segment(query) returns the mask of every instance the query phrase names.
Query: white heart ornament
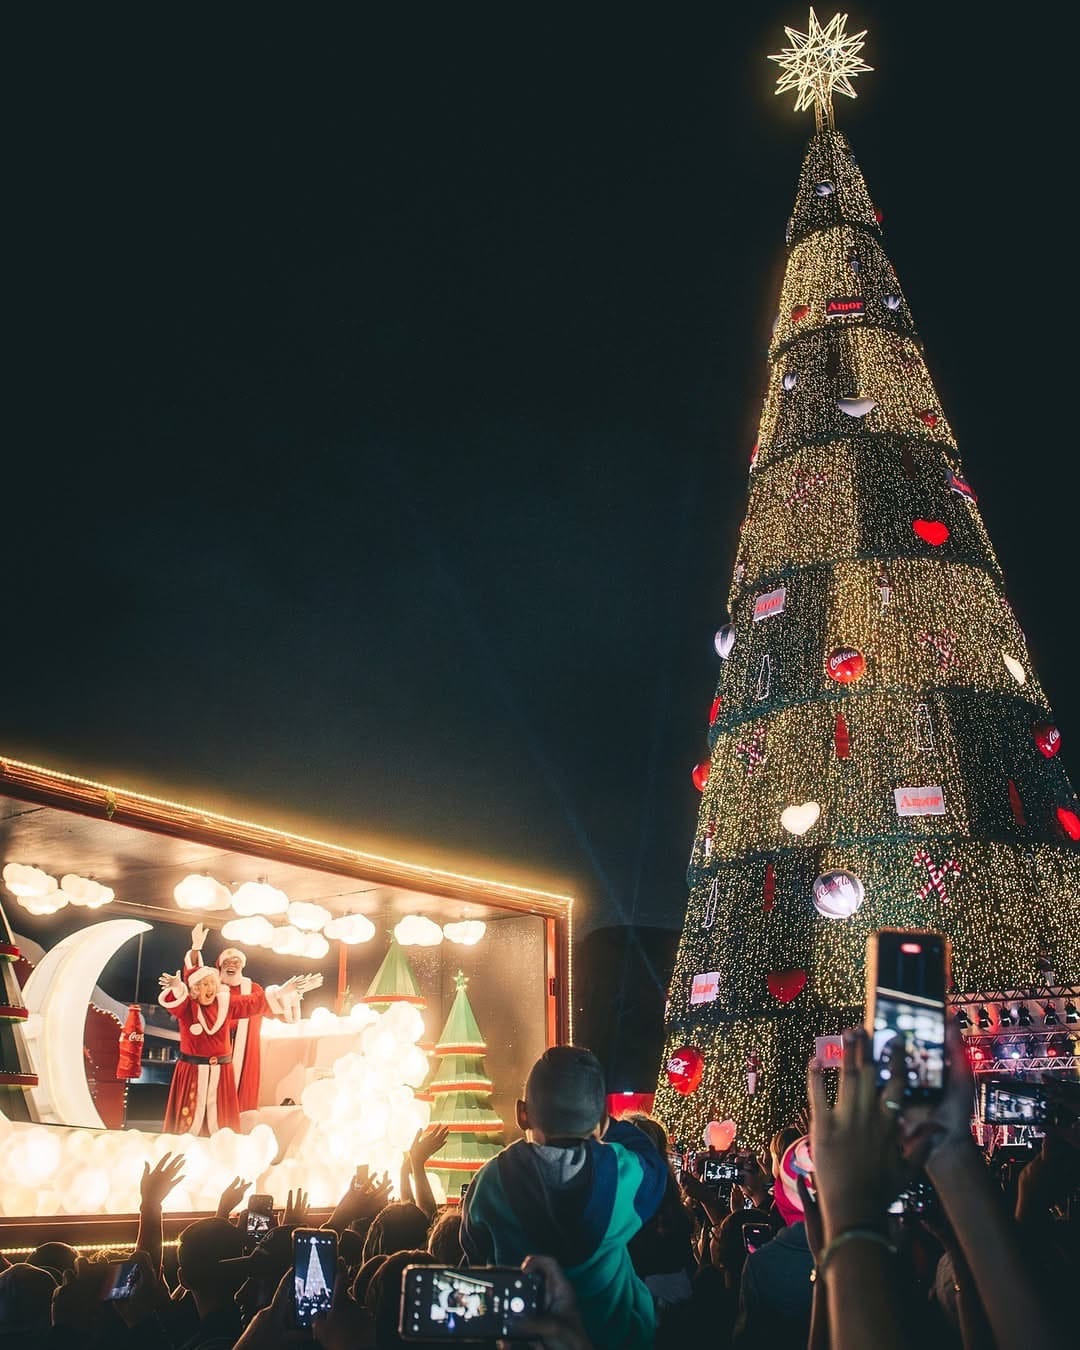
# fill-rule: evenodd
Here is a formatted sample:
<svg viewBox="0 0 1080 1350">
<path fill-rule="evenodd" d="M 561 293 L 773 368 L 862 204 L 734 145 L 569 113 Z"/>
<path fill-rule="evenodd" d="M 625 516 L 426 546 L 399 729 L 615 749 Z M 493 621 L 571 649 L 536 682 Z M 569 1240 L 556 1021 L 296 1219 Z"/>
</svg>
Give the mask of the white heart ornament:
<svg viewBox="0 0 1080 1350">
<path fill-rule="evenodd" d="M 732 651 L 735 642 L 736 632 L 733 624 L 727 624 L 717 631 L 714 638 L 714 646 L 717 653 L 721 658 L 726 660 Z"/>
<path fill-rule="evenodd" d="M 899 310 L 901 303 L 900 297 L 891 294 L 884 297 L 884 305 L 889 311 L 894 312 Z"/>
<path fill-rule="evenodd" d="M 801 836 L 808 832 L 819 819 L 821 812 L 821 806 L 816 801 L 809 801 L 801 804 L 793 804 L 784 809 L 780 817 L 780 823 L 785 830 L 796 836 Z"/>
<path fill-rule="evenodd" d="M 837 405 L 842 412 L 853 418 L 861 418 L 874 409 L 877 405 L 875 400 L 868 398 L 845 397 L 837 400 Z"/>
<path fill-rule="evenodd" d="M 1026 683 L 1027 676 L 1024 668 L 1020 662 L 1007 653 L 1003 651 L 1001 656 L 1006 667 L 1018 684 L 1022 685 Z"/>
</svg>

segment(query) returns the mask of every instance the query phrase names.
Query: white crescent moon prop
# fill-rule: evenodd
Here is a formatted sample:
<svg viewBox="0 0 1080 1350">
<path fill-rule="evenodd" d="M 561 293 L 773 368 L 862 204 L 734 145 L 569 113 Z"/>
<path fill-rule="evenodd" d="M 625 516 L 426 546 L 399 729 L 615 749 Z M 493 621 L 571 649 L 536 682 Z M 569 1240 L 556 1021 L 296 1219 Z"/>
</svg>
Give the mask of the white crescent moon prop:
<svg viewBox="0 0 1080 1350">
<path fill-rule="evenodd" d="M 83 1061 L 83 1028 L 92 993 L 106 964 L 127 940 L 151 929 L 150 923 L 124 919 L 92 924 L 72 934 L 50 949 L 31 974 L 22 993 L 28 1013 L 27 1042 L 39 1085 L 29 1092 L 35 1116 L 41 1123 L 105 1128 L 91 1097 Z"/>
</svg>

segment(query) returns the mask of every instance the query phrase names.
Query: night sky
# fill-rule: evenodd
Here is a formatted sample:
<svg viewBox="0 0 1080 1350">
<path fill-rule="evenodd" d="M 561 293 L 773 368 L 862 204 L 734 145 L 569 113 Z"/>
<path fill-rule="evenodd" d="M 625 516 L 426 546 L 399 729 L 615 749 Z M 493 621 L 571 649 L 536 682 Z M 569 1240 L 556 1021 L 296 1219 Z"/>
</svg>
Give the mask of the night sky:
<svg viewBox="0 0 1080 1350">
<path fill-rule="evenodd" d="M 489 860 L 492 874 L 571 890 L 585 926 L 632 921 L 679 927 L 698 798 L 688 774 L 702 753 L 717 664 L 711 636 L 723 617 L 796 176 L 812 118 L 772 94 L 785 22 L 805 29 L 806 7 L 769 2 L 635 13 L 623 7 L 421 6 L 353 26 L 307 7 L 238 22 L 209 7 L 120 17 L 41 15 L 40 31 L 8 39 L 16 110 L 7 198 L 15 304 L 4 497 L 5 651 L 0 751 L 201 802 L 244 804 L 268 824 L 303 817 L 331 839 L 390 848 L 418 861 Z M 859 100 L 836 107 L 884 220 L 885 234 L 1067 747 L 1079 740 L 1075 462 L 1074 117 L 1066 31 L 984 27 L 970 7 L 896 3 L 852 8 L 849 28 L 870 28 Z"/>
</svg>

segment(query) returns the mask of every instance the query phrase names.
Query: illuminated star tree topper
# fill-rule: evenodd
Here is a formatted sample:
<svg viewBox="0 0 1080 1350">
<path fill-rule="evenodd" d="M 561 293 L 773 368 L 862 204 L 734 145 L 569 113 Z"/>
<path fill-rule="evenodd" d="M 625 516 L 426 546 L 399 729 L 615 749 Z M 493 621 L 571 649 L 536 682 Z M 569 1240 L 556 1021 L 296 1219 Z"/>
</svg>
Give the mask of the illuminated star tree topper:
<svg viewBox="0 0 1080 1350">
<path fill-rule="evenodd" d="M 817 128 L 833 127 L 832 94 L 834 90 L 853 99 L 857 96 L 851 83 L 851 77 L 873 70 L 859 56 L 864 44 L 865 31 L 849 35 L 844 32 L 848 15 L 836 14 L 823 29 L 811 7 L 807 32 L 803 33 L 785 25 L 785 32 L 792 45 L 767 58 L 780 64 L 783 73 L 777 82 L 776 94 L 796 91 L 796 112 L 814 106 Z"/>
</svg>

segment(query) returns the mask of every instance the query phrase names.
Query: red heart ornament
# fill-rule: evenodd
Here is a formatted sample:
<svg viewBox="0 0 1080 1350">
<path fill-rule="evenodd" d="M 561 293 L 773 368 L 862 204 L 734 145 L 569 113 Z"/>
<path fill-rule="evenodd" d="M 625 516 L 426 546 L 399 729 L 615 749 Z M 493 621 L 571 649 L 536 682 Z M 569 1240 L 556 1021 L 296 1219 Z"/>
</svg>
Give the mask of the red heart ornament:
<svg viewBox="0 0 1080 1350">
<path fill-rule="evenodd" d="M 782 972 L 770 972 L 767 977 L 767 986 L 771 995 L 781 1003 L 788 1003 L 795 999 L 807 984 L 807 974 L 805 970 L 791 970 Z M 1080 820 L 1077 827 L 1080 829 Z"/>
<path fill-rule="evenodd" d="M 912 527 L 917 536 L 925 542 L 935 547 L 942 545 L 950 536 L 950 531 L 944 523 L 936 520 L 925 520 L 920 518 L 912 521 Z"/>
<path fill-rule="evenodd" d="M 1059 752 L 1061 741 L 1060 730 L 1051 724 L 1041 723 L 1033 726 L 1033 736 L 1038 750 L 1048 759 L 1053 757 Z"/>
<path fill-rule="evenodd" d="M 703 791 L 709 780 L 711 766 L 709 761 L 702 761 L 697 764 L 692 771 L 692 780 L 693 784 L 699 791 Z"/>
<path fill-rule="evenodd" d="M 793 307 L 791 311 L 791 321 L 796 323 L 801 321 L 809 315 L 810 311 L 810 307 L 804 303 Z"/>
<path fill-rule="evenodd" d="M 1080 841 L 1080 816 L 1069 808 L 1057 807 L 1056 812 L 1057 818 L 1068 837 L 1074 841 Z"/>
<path fill-rule="evenodd" d="M 920 410 L 916 415 L 928 427 L 933 428 L 939 420 L 937 414 L 928 409 Z"/>
</svg>

